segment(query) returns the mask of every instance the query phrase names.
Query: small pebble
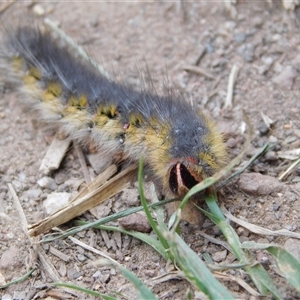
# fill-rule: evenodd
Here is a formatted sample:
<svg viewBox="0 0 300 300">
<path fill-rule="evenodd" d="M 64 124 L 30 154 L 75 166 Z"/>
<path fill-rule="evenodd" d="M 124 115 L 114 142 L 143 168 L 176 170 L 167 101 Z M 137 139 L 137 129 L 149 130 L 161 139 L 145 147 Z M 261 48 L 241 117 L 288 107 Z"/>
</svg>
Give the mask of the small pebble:
<svg viewBox="0 0 300 300">
<path fill-rule="evenodd" d="M 82 262 L 86 260 L 86 257 L 82 254 L 78 254 L 77 256 L 78 260 Z"/>
<path fill-rule="evenodd" d="M 139 205 L 140 203 L 139 197 L 139 193 L 137 189 L 131 189 L 127 188 L 123 190 L 122 196 L 122 200 L 126 202 L 126 205 L 133 206 Z"/>
<path fill-rule="evenodd" d="M 70 269 L 67 272 L 67 276 L 69 280 L 71 280 L 76 279 L 80 277 L 84 274 L 83 272 L 79 272 L 74 268 Z"/>
<path fill-rule="evenodd" d="M 42 193 L 40 189 L 32 189 L 30 190 L 29 190 L 26 192 L 27 196 L 30 200 L 36 200 L 40 198 L 38 197 L 40 197 Z"/>
<path fill-rule="evenodd" d="M 269 127 L 263 122 L 260 122 L 258 126 L 258 129 L 261 136 L 263 136 L 267 135 L 269 131 Z"/>
<path fill-rule="evenodd" d="M 129 230 L 134 230 L 140 232 L 148 233 L 151 232 L 152 228 L 150 225 L 148 220 L 145 214 L 140 213 L 136 213 L 119 219 L 119 225 L 123 227 L 124 229 Z"/>
<path fill-rule="evenodd" d="M 22 264 L 21 258 L 20 255 L 20 250 L 14 245 L 12 245 L 12 246 L 2 253 L 0 260 L 0 268 L 3 269 L 13 270 L 14 269 L 18 266 L 21 266 Z"/>
<path fill-rule="evenodd" d="M 234 39 L 236 42 L 241 44 L 242 43 L 246 41 L 247 37 L 246 33 L 242 32 L 239 32 L 241 33 L 238 33 L 234 35 Z"/>
<path fill-rule="evenodd" d="M 101 272 L 102 271 L 98 270 L 92 275 L 92 277 L 97 278 L 101 276 Z"/>
<path fill-rule="evenodd" d="M 267 161 L 276 161 L 278 159 L 276 153 L 273 151 L 268 151 L 264 156 Z"/>
<path fill-rule="evenodd" d="M 240 176 L 239 185 L 240 189 L 247 193 L 258 196 L 259 195 L 268 195 L 270 194 L 279 192 L 283 190 L 285 186 L 275 178 L 267 175 L 263 175 L 259 173 L 245 173 Z"/>
<path fill-rule="evenodd" d="M 287 89 L 291 89 L 295 78 L 296 78 L 297 74 L 297 71 L 291 66 L 287 66 L 281 71 L 282 72 L 271 80 L 278 85 L 281 88 L 286 90 Z"/>
<path fill-rule="evenodd" d="M 230 138 L 226 143 L 227 147 L 230 148 L 235 148 L 237 145 L 237 140 L 234 138 Z"/>
<path fill-rule="evenodd" d="M 276 144 L 278 141 L 279 140 L 275 137 L 271 135 L 269 138 L 269 143 L 274 144 Z"/>
<path fill-rule="evenodd" d="M 259 17 L 260 16 L 255 16 L 252 20 L 252 22 L 254 26 L 255 27 L 259 28 L 263 25 L 264 21 L 263 18 Z"/>
<path fill-rule="evenodd" d="M 50 177 L 44 176 L 46 177 L 44 177 L 37 181 L 38 185 L 43 188 L 46 188 L 52 190 L 56 190 L 57 188 L 57 186 L 54 180 Z"/>
<path fill-rule="evenodd" d="M 108 274 L 102 274 L 100 277 L 100 281 L 106 284 L 107 283 L 110 281 L 110 273 L 106 273 Z"/>
<path fill-rule="evenodd" d="M 62 172 L 58 172 L 57 174 L 56 172 L 54 179 L 56 184 L 59 185 L 65 182 L 67 178 L 66 174 Z"/>
<path fill-rule="evenodd" d="M 238 46 L 237 52 L 243 57 L 246 62 L 252 62 L 254 58 L 254 46 L 250 43 L 246 44 L 244 44 L 239 47 Z"/>
<path fill-rule="evenodd" d="M 38 16 L 43 16 L 45 14 L 45 10 L 44 9 L 41 5 L 37 4 L 35 5 L 34 5 L 33 9 L 33 13 L 37 15 Z"/>
<path fill-rule="evenodd" d="M 220 262 L 225 260 L 227 255 L 227 250 L 225 249 L 226 250 L 219 251 L 213 254 L 212 253 L 212 257 L 213 261 L 218 262 Z"/>
<path fill-rule="evenodd" d="M 46 200 L 44 201 L 43 202 L 43 206 L 47 214 L 50 215 L 55 212 L 62 208 L 68 204 L 70 199 L 71 199 L 71 194 L 69 193 L 64 192 L 60 193 L 52 193 L 48 195 Z"/>
</svg>

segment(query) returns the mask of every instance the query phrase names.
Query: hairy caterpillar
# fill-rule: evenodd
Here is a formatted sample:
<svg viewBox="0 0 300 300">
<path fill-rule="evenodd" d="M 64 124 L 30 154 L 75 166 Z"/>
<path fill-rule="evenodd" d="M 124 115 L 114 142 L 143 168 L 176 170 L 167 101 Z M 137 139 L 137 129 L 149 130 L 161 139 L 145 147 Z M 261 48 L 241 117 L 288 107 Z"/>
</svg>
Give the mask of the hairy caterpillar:
<svg viewBox="0 0 300 300">
<path fill-rule="evenodd" d="M 35 27 L 20 27 L 13 33 L 7 34 L 0 51 L 0 72 L 10 81 L 26 96 L 22 101 L 27 108 L 37 114 L 38 118 L 44 122 L 58 126 L 69 138 L 81 142 L 92 139 L 101 150 L 117 153 L 121 152 L 132 161 L 136 161 L 143 155 L 147 165 L 153 172 L 162 186 L 166 197 L 181 197 L 193 186 L 221 168 L 225 164 L 226 152 L 222 136 L 218 131 L 214 123 L 179 96 L 168 93 L 163 96 L 147 91 L 137 91 L 127 85 L 113 81 L 100 74 L 94 65 L 73 55 L 69 48 L 61 45 L 48 33 L 43 32 Z"/>
</svg>

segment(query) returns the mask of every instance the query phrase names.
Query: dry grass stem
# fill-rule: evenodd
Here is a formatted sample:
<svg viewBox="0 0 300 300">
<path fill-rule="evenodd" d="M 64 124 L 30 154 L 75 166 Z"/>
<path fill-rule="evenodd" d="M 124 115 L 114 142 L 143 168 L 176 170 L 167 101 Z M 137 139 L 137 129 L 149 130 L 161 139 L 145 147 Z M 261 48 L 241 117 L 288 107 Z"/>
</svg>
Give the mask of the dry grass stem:
<svg viewBox="0 0 300 300">
<path fill-rule="evenodd" d="M 202 75 L 210 79 L 215 80 L 216 80 L 216 77 L 210 74 L 205 70 L 197 66 L 187 65 L 183 67 L 183 70 L 187 72 L 196 73 L 194 74 Z"/>
<path fill-rule="evenodd" d="M 238 66 L 234 64 L 231 70 L 229 77 L 228 85 L 227 90 L 227 94 L 225 103 L 224 108 L 230 108 L 232 107 L 233 93 L 234 88 L 236 80 L 238 74 L 239 68 Z"/>
</svg>

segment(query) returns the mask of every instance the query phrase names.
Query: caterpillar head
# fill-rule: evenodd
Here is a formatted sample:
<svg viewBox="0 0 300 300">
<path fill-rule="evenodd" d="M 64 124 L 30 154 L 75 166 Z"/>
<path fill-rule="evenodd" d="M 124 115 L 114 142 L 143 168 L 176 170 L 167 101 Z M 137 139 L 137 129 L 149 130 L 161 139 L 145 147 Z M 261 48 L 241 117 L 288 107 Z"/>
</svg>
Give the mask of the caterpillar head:
<svg viewBox="0 0 300 300">
<path fill-rule="evenodd" d="M 191 188 L 203 180 L 202 168 L 197 165 L 197 162 L 192 158 L 187 157 L 182 159 L 177 160 L 173 160 L 169 169 L 168 176 L 168 184 L 169 188 L 173 194 L 180 197 L 185 195 Z"/>
</svg>

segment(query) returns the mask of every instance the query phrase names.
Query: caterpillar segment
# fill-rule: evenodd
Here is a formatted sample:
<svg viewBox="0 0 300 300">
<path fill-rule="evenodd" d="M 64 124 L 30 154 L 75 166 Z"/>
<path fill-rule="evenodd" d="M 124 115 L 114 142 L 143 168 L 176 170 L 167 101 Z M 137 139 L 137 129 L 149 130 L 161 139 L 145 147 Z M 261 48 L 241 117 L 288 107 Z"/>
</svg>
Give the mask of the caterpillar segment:
<svg viewBox="0 0 300 300">
<path fill-rule="evenodd" d="M 56 126 L 70 138 L 84 144 L 91 138 L 100 150 L 112 153 L 122 153 L 131 160 L 137 162 L 142 155 L 145 159 L 146 164 L 162 187 L 166 197 L 176 197 L 181 198 L 193 186 L 220 169 L 226 161 L 226 152 L 222 136 L 214 123 L 179 96 L 175 96 L 170 93 L 162 96 L 150 91 L 138 91 L 126 85 L 106 78 L 90 63 L 72 54 L 71 50 L 59 44 L 49 33 L 40 31 L 36 28 L 20 27 L 12 34 L 7 35 L 1 46 L 0 55 L 1 75 L 14 84 L 22 94 L 21 101 L 24 106 L 36 114 L 37 118 L 46 123 Z M 189 220 L 190 216 L 196 209 L 192 206 L 183 218 Z"/>
</svg>

